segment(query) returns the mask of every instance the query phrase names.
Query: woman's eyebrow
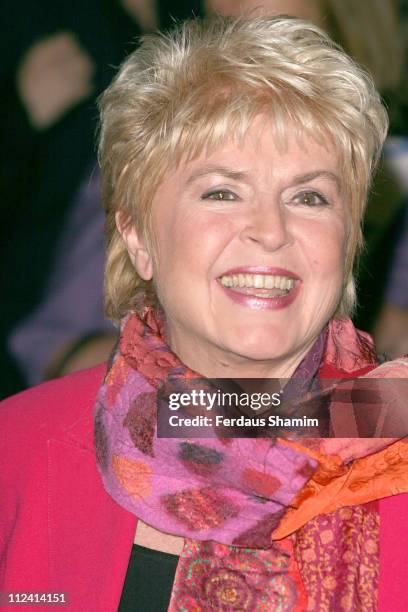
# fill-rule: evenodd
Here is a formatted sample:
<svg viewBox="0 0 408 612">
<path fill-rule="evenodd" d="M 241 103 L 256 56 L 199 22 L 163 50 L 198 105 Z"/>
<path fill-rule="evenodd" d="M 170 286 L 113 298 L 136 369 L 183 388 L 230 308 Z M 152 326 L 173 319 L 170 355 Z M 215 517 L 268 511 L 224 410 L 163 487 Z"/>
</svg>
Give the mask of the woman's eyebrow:
<svg viewBox="0 0 408 612">
<path fill-rule="evenodd" d="M 334 183 L 339 193 L 342 189 L 342 183 L 338 175 L 330 171 L 326 170 L 317 170 L 312 172 L 297 175 L 293 178 L 291 182 L 294 186 L 299 184 L 308 182 L 313 180 L 317 178 L 325 178 L 329 180 Z"/>
<path fill-rule="evenodd" d="M 244 171 L 240 171 L 234 170 L 225 166 L 210 165 L 198 169 L 191 174 L 187 180 L 187 184 L 190 184 L 196 180 L 203 177 L 213 174 L 223 176 L 231 180 L 242 181 L 248 180 L 248 173 Z"/>
<path fill-rule="evenodd" d="M 216 175 L 225 177 L 231 180 L 239 181 L 250 182 L 249 173 L 245 171 L 239 171 L 225 166 L 213 165 L 208 165 L 195 170 L 189 177 L 185 183 L 190 184 L 199 179 L 211 175 Z M 292 178 L 291 183 L 294 186 L 311 181 L 317 178 L 324 178 L 334 183 L 338 191 L 341 192 L 342 188 L 340 177 L 331 171 L 323 169 L 297 175 Z"/>
</svg>

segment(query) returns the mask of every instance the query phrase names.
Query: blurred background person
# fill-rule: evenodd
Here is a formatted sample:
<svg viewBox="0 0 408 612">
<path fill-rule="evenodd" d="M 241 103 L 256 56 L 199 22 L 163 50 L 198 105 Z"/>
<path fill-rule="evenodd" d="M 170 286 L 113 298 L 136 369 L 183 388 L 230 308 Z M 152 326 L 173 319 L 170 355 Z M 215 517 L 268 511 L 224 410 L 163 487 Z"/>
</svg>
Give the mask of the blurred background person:
<svg viewBox="0 0 408 612">
<path fill-rule="evenodd" d="M 2 132 L 3 156 L 1 190 L 4 217 L 0 271 L 4 297 L 0 309 L 0 395 L 4 396 L 43 379 L 93 364 L 106 358 L 114 340 L 114 329 L 104 319 L 102 305 L 103 249 L 103 217 L 100 205 L 98 173 L 92 173 L 95 162 L 95 99 L 111 80 L 119 64 L 134 46 L 140 33 L 154 29 L 160 23 L 167 27 L 173 18 L 180 18 L 192 12 L 195 3 L 175 3 L 173 9 L 153 0 L 105 0 L 101 2 L 44 2 L 38 7 L 27 0 L 17 5 L 2 0 L 2 13 L 8 17 L 12 26 L 5 31 L 2 41 L 2 73 L 6 94 L 2 100 L 4 123 Z"/>
<path fill-rule="evenodd" d="M 404 206 L 402 212 L 402 217 L 400 225 L 396 232 L 396 246 L 390 272 L 388 276 L 384 302 L 380 313 L 376 321 L 374 332 L 379 350 L 388 354 L 393 357 L 408 353 L 408 136 L 400 136 L 389 137 L 386 148 L 388 160 L 395 172 L 403 191 L 404 197 Z"/>
<path fill-rule="evenodd" d="M 2 78 L 6 95 L 2 97 L 3 123 L 2 137 L 1 192 L 3 218 L 1 242 L 0 272 L 4 298 L 1 305 L 0 318 L 2 389 L 3 395 L 27 383 L 7 349 L 8 334 L 41 303 L 58 247 L 61 233 L 70 214 L 79 185 L 85 178 L 94 159 L 95 98 L 109 83 L 115 71 L 114 66 L 120 63 L 135 37 L 141 33 L 141 28 L 120 3 L 112 0 L 83 2 L 73 1 L 50 2 L 46 0 L 38 5 L 27 0 L 18 3 L 2 0 L 2 14 L 8 18 L 10 26 L 4 29 L 1 45 L 2 60 Z"/>
</svg>

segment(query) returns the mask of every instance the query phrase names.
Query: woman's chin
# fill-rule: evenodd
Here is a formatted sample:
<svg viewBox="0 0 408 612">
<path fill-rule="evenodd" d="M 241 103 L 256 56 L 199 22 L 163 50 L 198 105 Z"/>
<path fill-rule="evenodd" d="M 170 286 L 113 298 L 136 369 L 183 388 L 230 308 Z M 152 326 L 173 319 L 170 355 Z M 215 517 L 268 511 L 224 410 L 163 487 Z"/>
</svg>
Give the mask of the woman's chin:
<svg viewBox="0 0 408 612">
<path fill-rule="evenodd" d="M 257 332 L 252 330 L 250 334 L 246 336 L 242 331 L 238 334 L 231 338 L 230 342 L 225 342 L 224 345 L 230 355 L 236 363 L 246 364 L 249 366 L 253 366 L 270 363 L 271 366 L 277 365 L 283 363 L 287 360 L 291 360 L 296 356 L 297 348 L 296 343 L 285 337 L 281 332 L 273 331 L 269 333 L 263 328 Z"/>
</svg>

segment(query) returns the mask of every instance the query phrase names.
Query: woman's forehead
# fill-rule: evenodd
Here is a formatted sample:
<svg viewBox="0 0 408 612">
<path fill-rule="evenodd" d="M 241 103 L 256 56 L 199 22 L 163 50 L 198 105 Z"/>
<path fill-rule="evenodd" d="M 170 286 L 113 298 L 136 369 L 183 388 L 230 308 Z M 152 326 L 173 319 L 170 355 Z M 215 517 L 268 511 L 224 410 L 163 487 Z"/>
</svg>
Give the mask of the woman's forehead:
<svg viewBox="0 0 408 612">
<path fill-rule="evenodd" d="M 184 155 L 176 168 L 169 169 L 167 176 L 175 171 L 186 172 L 191 172 L 193 180 L 209 174 L 221 173 L 234 179 L 239 179 L 242 172 L 250 168 L 255 168 L 264 163 L 266 156 L 272 169 L 274 159 L 285 159 L 286 163 L 294 161 L 292 165 L 296 166 L 296 162 L 303 166 L 308 165 L 313 166 L 320 160 L 333 171 L 337 168 L 340 175 L 340 162 L 341 156 L 337 148 L 329 137 L 323 138 L 317 133 L 312 133 L 308 130 L 299 131 L 294 125 L 289 123 L 284 130 L 276 131 L 269 117 L 258 116 L 248 127 L 244 133 L 231 132 L 216 143 L 206 144 L 193 155 Z"/>
</svg>

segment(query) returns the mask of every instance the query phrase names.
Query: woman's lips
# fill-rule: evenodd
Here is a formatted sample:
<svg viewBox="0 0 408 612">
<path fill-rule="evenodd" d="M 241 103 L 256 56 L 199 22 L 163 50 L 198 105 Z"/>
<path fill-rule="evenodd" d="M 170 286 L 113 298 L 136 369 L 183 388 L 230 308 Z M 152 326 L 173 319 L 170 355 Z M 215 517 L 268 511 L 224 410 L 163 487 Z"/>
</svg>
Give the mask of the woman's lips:
<svg viewBox="0 0 408 612">
<path fill-rule="evenodd" d="M 227 288 L 220 284 L 221 288 L 231 300 L 237 303 L 250 308 L 259 310 L 272 309 L 282 309 L 287 307 L 294 302 L 300 290 L 300 284 L 295 286 L 294 288 L 284 295 L 273 297 L 262 297 L 252 294 L 244 294 L 236 291 L 232 288 Z"/>
<path fill-rule="evenodd" d="M 299 276 L 288 270 L 281 268 L 247 267 L 242 267 L 229 270 L 223 274 L 217 279 L 221 288 L 232 301 L 253 309 L 281 309 L 290 305 L 296 298 L 299 293 L 301 285 L 301 280 Z"/>
</svg>

